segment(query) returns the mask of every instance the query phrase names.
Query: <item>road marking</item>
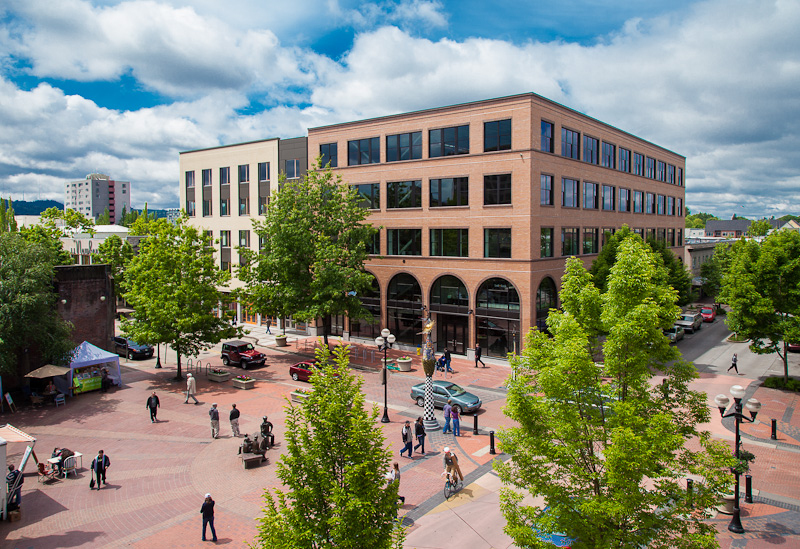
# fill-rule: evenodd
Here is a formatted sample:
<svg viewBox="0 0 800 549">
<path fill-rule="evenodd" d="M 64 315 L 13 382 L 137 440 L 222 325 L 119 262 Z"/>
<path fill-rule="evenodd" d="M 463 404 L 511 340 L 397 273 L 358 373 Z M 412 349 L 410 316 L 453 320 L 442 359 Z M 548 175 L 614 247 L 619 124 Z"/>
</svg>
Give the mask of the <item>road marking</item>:
<svg viewBox="0 0 800 549">
<path fill-rule="evenodd" d="M 473 453 L 471 454 L 476 457 L 480 457 L 488 453 L 490 449 L 489 445 L 486 446 Z"/>
</svg>

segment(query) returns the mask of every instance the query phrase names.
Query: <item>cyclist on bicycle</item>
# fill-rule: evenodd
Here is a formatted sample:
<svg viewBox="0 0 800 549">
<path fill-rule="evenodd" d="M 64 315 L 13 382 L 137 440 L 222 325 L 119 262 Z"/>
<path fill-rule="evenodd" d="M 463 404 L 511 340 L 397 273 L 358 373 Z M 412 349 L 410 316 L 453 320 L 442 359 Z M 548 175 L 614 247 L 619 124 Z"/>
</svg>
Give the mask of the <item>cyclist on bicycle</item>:
<svg viewBox="0 0 800 549">
<path fill-rule="evenodd" d="M 460 469 L 457 456 L 452 452 L 450 451 L 449 447 L 445 447 L 444 450 L 443 460 L 443 464 L 445 469 L 445 474 L 450 478 L 452 471 L 456 472 L 458 478 L 463 482 L 463 475 Z"/>
</svg>

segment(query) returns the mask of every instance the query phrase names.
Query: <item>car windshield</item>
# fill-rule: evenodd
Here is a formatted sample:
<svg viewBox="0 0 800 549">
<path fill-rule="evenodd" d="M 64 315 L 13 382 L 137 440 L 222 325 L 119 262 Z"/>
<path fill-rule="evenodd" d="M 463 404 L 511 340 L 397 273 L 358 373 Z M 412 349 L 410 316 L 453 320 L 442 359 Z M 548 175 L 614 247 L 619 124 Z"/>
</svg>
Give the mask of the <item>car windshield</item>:
<svg viewBox="0 0 800 549">
<path fill-rule="evenodd" d="M 247 343 L 249 344 L 239 346 L 238 349 L 239 352 L 250 351 L 254 350 L 254 348 L 253 344 Z"/>
<path fill-rule="evenodd" d="M 694 315 L 688 314 L 682 316 L 682 319 L 686 321 L 694 321 Z"/>
<path fill-rule="evenodd" d="M 706 314 L 710 314 L 714 311 L 710 308 L 703 308 L 702 307 L 701 312 Z"/>
<path fill-rule="evenodd" d="M 464 389 L 456 384 L 450 384 L 450 385 L 445 387 L 445 388 L 451 396 L 457 397 L 462 395 L 466 393 Z"/>
</svg>

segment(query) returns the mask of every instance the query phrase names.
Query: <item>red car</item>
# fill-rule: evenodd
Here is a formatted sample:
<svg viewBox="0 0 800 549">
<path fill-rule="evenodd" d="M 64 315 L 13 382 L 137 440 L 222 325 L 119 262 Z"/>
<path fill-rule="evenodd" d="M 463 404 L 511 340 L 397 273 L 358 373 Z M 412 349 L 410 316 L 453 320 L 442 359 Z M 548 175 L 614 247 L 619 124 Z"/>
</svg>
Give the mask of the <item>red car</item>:
<svg viewBox="0 0 800 549">
<path fill-rule="evenodd" d="M 265 355 L 254 348 L 253 344 L 245 341 L 238 340 L 223 342 L 221 354 L 222 361 L 224 365 L 235 364 L 239 364 L 244 370 L 251 366 L 265 366 Z"/>
<path fill-rule="evenodd" d="M 711 307 L 704 307 L 700 309 L 700 312 L 704 322 L 713 322 L 716 317 L 716 312 L 715 308 Z"/>
</svg>

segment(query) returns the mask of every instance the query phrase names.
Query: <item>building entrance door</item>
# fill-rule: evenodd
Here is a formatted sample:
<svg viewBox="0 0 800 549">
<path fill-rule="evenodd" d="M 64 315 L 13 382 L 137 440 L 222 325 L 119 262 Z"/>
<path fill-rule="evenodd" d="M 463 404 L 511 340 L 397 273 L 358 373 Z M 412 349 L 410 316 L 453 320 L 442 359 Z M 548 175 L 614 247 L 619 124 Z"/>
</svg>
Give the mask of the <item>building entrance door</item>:
<svg viewBox="0 0 800 549">
<path fill-rule="evenodd" d="M 437 339 L 436 348 L 437 352 L 443 352 L 447 346 L 453 354 L 466 355 L 468 327 L 468 316 L 452 315 L 438 313 L 437 318 Z"/>
</svg>

